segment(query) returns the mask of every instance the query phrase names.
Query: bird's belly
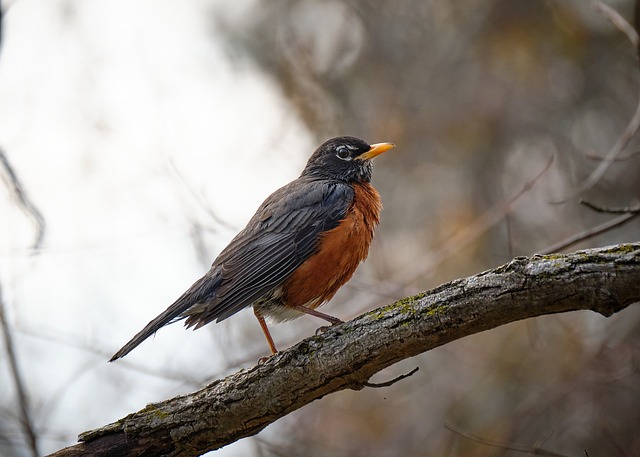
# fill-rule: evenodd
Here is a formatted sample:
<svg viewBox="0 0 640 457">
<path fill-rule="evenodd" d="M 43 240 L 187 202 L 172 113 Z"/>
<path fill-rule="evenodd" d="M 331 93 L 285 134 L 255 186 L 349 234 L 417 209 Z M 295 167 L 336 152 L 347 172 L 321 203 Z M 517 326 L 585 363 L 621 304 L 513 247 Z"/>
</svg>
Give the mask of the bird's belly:
<svg viewBox="0 0 640 457">
<path fill-rule="evenodd" d="M 302 313 L 284 305 L 283 300 L 283 291 L 282 287 L 278 287 L 256 301 L 252 305 L 256 314 L 268 318 L 274 322 L 282 322 L 294 319 L 300 316 Z"/>
</svg>

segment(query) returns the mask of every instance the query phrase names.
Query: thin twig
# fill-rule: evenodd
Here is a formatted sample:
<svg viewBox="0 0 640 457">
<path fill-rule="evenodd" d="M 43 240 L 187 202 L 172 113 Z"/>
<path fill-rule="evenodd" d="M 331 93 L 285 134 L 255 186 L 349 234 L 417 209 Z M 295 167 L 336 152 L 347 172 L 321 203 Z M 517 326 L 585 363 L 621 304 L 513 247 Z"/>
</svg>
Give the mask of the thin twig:
<svg viewBox="0 0 640 457">
<path fill-rule="evenodd" d="M 2 290 L 0 284 L 0 326 L 2 330 L 6 352 L 15 389 L 16 389 L 17 398 L 20 411 L 21 424 L 27 440 L 27 444 L 33 457 L 39 457 L 37 436 L 30 415 L 30 410 L 28 401 L 28 397 L 25 391 L 24 384 L 20 370 L 18 366 L 17 359 L 11 332 L 4 313 L 4 302 L 2 298 Z"/>
<path fill-rule="evenodd" d="M 610 230 L 623 224 L 638 216 L 640 213 L 628 213 L 619 217 L 600 225 L 574 235 L 541 251 L 537 254 L 544 255 L 559 252 L 580 242 Z"/>
<path fill-rule="evenodd" d="M 170 171 L 175 175 L 199 207 L 217 224 L 227 229 L 237 229 L 237 228 L 219 216 L 212 210 L 211 206 L 206 203 L 203 198 L 190 184 L 181 172 L 173 160 L 169 160 Z"/>
<path fill-rule="evenodd" d="M 636 150 L 636 151 L 630 153 L 624 156 L 620 156 L 614 159 L 613 161 L 618 162 L 624 162 L 626 161 L 635 159 L 636 157 L 640 156 L 640 151 Z M 605 158 L 594 153 L 589 153 L 584 156 L 586 159 L 596 161 L 601 161 Z"/>
<path fill-rule="evenodd" d="M 609 208 L 596 205 L 585 200 L 580 200 L 580 204 L 588 207 L 598 212 L 612 214 L 623 214 L 622 216 L 607 222 L 591 229 L 581 232 L 570 237 L 545 249 L 539 254 L 549 254 L 557 252 L 569 247 L 577 243 L 600 234 L 617 227 L 627 222 L 640 214 L 640 207 Z"/>
<path fill-rule="evenodd" d="M 579 203 L 592 209 L 597 212 L 613 214 L 633 214 L 640 213 L 640 206 L 636 207 L 630 207 L 612 208 L 599 206 L 589 202 L 581 199 Z"/>
<path fill-rule="evenodd" d="M 580 185 L 578 189 L 573 192 L 556 203 L 562 203 L 578 194 L 590 189 L 599 182 L 613 164 L 619 160 L 619 156 L 625 149 L 640 127 L 640 100 L 635 111 L 625 130 L 622 135 L 602 160 L 601 162 L 586 180 Z"/>
<path fill-rule="evenodd" d="M 568 457 L 567 455 L 558 453 L 540 448 L 516 443 L 504 443 L 484 438 L 477 434 L 452 423 L 445 423 L 444 426 L 450 431 L 471 440 L 485 445 L 511 451 L 550 457 Z"/>
<path fill-rule="evenodd" d="M 580 186 L 574 191 L 555 203 L 561 203 L 565 202 L 576 195 L 590 189 L 600 181 L 614 163 L 619 160 L 620 155 L 626 148 L 631 140 L 635 135 L 640 127 L 640 100 L 639 100 L 634 113 L 623 133 L 602 160 L 600 164 Z M 597 1 L 594 4 L 597 10 L 610 20 L 629 38 L 633 45 L 637 48 L 638 40 L 638 35 L 630 24 L 614 10 L 601 2 Z"/>
<path fill-rule="evenodd" d="M 498 203 L 479 216 L 475 221 L 454 234 L 448 239 L 441 243 L 439 248 L 429 255 L 424 263 L 418 266 L 412 264 L 410 268 L 401 271 L 397 276 L 403 278 L 402 284 L 411 284 L 416 281 L 452 255 L 453 252 L 461 250 L 504 219 L 506 215 L 511 212 L 513 207 L 521 197 L 527 194 L 549 170 L 555 159 L 555 154 L 551 153 L 541 170 L 524 184 L 520 190 L 506 200 Z"/>
<path fill-rule="evenodd" d="M 8 160 L 3 150 L 0 148 L 0 163 L 6 174 L 8 182 L 8 186 L 15 197 L 19 207 L 33 219 L 36 227 L 36 234 L 32 249 L 36 250 L 40 248 L 44 238 L 46 225 L 45 220 L 41 213 L 29 198 L 24 190 L 20 181 Z"/>
<path fill-rule="evenodd" d="M 594 6 L 595 10 L 604 16 L 617 28 L 624 33 L 634 46 L 638 48 L 639 38 L 638 34 L 632 25 L 625 19 L 614 9 L 600 1 L 594 1 Z"/>
<path fill-rule="evenodd" d="M 408 373 L 400 375 L 393 379 L 389 381 L 381 383 L 375 383 L 365 382 L 362 384 L 366 387 L 377 388 L 381 388 L 388 387 L 398 382 L 411 376 L 420 370 L 418 366 Z"/>
</svg>

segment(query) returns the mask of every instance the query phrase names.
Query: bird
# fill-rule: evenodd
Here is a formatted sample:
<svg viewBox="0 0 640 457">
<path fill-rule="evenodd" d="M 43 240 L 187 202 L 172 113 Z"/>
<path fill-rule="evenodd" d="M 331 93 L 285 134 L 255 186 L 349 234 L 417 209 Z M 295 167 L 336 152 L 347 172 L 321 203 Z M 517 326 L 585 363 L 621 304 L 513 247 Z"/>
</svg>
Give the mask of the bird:
<svg viewBox="0 0 640 457">
<path fill-rule="evenodd" d="M 182 320 L 187 328 L 197 329 L 213 321 L 221 322 L 243 309 L 251 306 L 268 343 L 272 355 L 278 351 L 265 320 L 283 322 L 307 314 L 324 320 L 333 325 L 343 323 L 340 319 L 316 310 L 318 306 L 329 301 L 352 276 L 360 263 L 366 259 L 382 209 L 381 196 L 371 184 L 373 158 L 395 147 L 393 143 L 370 144 L 353 136 L 342 136 L 327 140 L 312 153 L 299 177 L 272 193 L 259 207 L 244 229 L 239 232 L 213 262 L 211 268 L 162 313 L 152 320 L 110 358 L 111 362 L 123 357 L 164 326 Z"/>
</svg>

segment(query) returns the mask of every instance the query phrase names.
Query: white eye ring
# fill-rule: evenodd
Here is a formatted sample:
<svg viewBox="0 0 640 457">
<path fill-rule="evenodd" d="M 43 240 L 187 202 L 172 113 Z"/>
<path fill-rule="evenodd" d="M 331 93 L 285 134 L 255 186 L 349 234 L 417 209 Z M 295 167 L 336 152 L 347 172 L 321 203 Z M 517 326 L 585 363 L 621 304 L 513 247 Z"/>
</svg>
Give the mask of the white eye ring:
<svg viewBox="0 0 640 457">
<path fill-rule="evenodd" d="M 350 151 L 344 146 L 338 146 L 336 149 L 336 155 L 339 159 L 344 160 L 351 160 Z"/>
</svg>

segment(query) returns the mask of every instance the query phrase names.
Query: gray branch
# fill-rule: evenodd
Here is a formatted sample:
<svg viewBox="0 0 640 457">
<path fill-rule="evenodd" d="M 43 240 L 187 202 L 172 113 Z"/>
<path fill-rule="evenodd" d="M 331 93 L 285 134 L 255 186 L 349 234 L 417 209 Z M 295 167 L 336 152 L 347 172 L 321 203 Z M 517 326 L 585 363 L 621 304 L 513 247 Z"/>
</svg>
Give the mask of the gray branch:
<svg viewBox="0 0 640 457">
<path fill-rule="evenodd" d="M 332 327 L 323 334 L 306 339 L 291 348 L 272 357 L 266 362 L 216 381 L 193 393 L 152 404 L 109 425 L 81 434 L 79 444 L 58 451 L 52 456 L 118 456 L 139 455 L 196 456 L 258 433 L 269 424 L 297 409 L 328 394 L 345 389 L 362 389 L 372 375 L 397 362 L 466 336 L 530 317 L 580 310 L 590 310 L 608 316 L 640 300 L 640 242 L 563 254 L 516 258 L 508 264 L 465 279 L 460 279 L 369 312 L 341 325 Z"/>
</svg>

